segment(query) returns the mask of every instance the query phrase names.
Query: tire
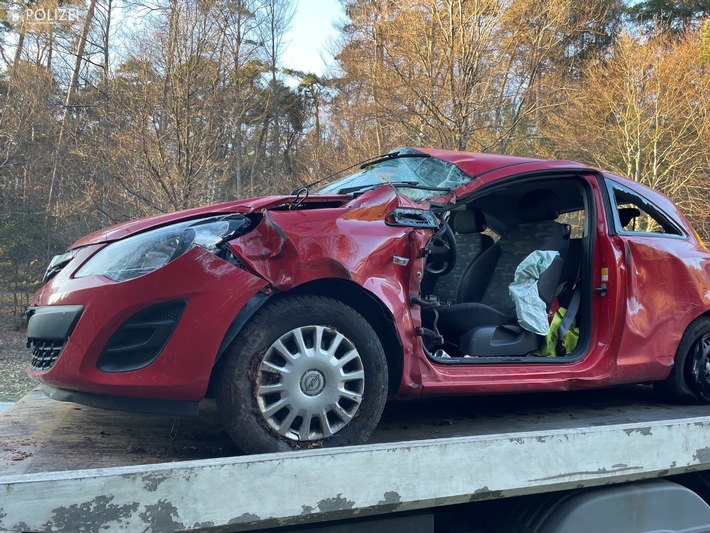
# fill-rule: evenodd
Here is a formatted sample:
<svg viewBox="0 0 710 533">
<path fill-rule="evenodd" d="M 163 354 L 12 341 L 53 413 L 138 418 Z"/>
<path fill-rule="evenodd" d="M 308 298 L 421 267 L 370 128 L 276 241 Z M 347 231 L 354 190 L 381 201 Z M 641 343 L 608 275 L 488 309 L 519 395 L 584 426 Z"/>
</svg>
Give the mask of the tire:
<svg viewBox="0 0 710 533">
<path fill-rule="evenodd" d="M 388 387 L 387 363 L 383 348 L 375 332 L 363 317 L 351 308 L 334 299 L 315 295 L 290 297 L 269 303 L 254 316 L 233 342 L 217 380 L 216 401 L 224 427 L 242 451 L 252 454 L 308 448 L 352 445 L 364 443 L 374 431 L 384 408 Z"/>
<path fill-rule="evenodd" d="M 706 404 L 710 403 L 710 317 L 700 317 L 693 321 L 686 330 L 679 344 L 674 361 L 674 365 L 668 378 L 664 381 L 656 384 L 656 390 L 665 398 L 689 402 Z"/>
</svg>

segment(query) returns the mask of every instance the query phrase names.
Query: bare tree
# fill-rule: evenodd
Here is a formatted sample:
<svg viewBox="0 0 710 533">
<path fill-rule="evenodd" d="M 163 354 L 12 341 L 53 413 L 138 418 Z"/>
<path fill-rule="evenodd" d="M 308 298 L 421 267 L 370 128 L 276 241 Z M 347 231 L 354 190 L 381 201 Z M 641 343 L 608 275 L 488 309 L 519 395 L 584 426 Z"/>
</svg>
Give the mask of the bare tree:
<svg viewBox="0 0 710 533">
<path fill-rule="evenodd" d="M 373 2 L 366 0 L 354 0 L 346 4 L 350 18 L 338 58 L 343 74 L 340 87 L 345 102 L 342 111 L 358 122 L 363 115 L 372 116 L 371 127 L 382 148 L 381 136 L 387 135 L 387 147 L 403 143 L 430 144 L 455 149 L 514 152 L 529 145 L 528 139 L 535 134 L 543 109 L 550 99 L 540 97 L 560 88 L 547 83 L 549 74 L 567 68 L 571 41 L 579 44 L 592 28 L 601 27 L 607 18 L 610 2 L 594 3 L 591 7 L 571 0 L 517 0 L 510 2 L 495 0 L 405 0 L 397 2 Z M 346 109 L 353 100 L 353 91 L 368 113 L 358 107 L 356 117 Z M 362 142 L 354 134 L 348 142 Z"/>
<path fill-rule="evenodd" d="M 568 90 L 565 106 L 547 117 L 543 134 L 552 143 L 547 146 L 553 154 L 575 158 L 613 170 L 668 194 L 689 211 L 706 210 L 706 194 L 697 194 L 698 187 L 705 188 L 707 170 L 710 160 L 707 148 L 707 140 L 710 133 L 710 79 L 699 63 L 700 42 L 696 32 L 679 41 L 663 37 L 646 41 L 630 34 L 620 36 L 613 56 L 607 60 L 595 62 L 588 67 L 584 76 L 575 87 Z"/>
<path fill-rule="evenodd" d="M 65 138 L 71 111 L 74 103 L 75 94 L 78 89 L 79 78 L 82 65 L 88 35 L 93 22 L 96 0 L 90 0 L 88 10 L 80 33 L 77 40 L 76 50 L 74 64 L 67 89 L 62 116 L 62 120 L 57 140 L 54 162 L 52 167 L 47 204 L 47 212 L 51 213 L 54 208 L 60 163 Z"/>
</svg>

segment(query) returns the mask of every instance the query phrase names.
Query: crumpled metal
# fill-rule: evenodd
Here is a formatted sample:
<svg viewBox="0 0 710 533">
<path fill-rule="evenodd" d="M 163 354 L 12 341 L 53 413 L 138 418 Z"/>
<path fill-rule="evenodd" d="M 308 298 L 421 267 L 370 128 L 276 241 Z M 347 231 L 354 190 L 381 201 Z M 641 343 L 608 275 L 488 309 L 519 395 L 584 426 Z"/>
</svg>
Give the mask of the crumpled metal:
<svg viewBox="0 0 710 533">
<path fill-rule="evenodd" d="M 549 333 L 549 324 L 546 303 L 539 297 L 538 286 L 538 281 L 541 276 L 559 254 L 557 251 L 537 250 L 529 254 L 517 267 L 514 276 L 514 280 L 509 286 L 509 292 L 514 302 L 519 325 L 526 330 L 543 336 Z"/>
</svg>

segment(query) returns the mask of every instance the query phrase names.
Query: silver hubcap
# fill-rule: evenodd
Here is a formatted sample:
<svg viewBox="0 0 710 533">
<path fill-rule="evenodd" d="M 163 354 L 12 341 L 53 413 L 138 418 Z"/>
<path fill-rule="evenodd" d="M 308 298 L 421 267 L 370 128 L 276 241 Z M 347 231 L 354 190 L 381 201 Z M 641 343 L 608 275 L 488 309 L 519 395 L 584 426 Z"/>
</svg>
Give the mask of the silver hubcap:
<svg viewBox="0 0 710 533">
<path fill-rule="evenodd" d="M 326 438 L 343 429 L 354 417 L 362 401 L 365 381 L 362 359 L 353 343 L 346 337 L 333 328 L 321 326 L 304 326 L 292 330 L 282 336 L 269 347 L 259 367 L 256 379 L 257 403 L 264 420 L 283 437 L 298 441 L 311 441 Z"/>
</svg>

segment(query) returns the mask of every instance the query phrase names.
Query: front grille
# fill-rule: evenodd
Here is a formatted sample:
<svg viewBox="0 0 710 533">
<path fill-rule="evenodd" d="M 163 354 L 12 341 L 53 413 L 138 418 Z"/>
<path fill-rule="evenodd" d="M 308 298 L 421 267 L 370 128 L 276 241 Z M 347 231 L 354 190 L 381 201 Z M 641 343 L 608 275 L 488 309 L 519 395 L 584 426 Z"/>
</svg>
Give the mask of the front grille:
<svg viewBox="0 0 710 533">
<path fill-rule="evenodd" d="M 31 369 L 38 371 L 45 371 L 51 369 L 54 365 L 59 357 L 66 341 L 62 340 L 50 339 L 39 339 L 33 338 L 28 340 L 28 346 L 32 351 Z"/>
</svg>

